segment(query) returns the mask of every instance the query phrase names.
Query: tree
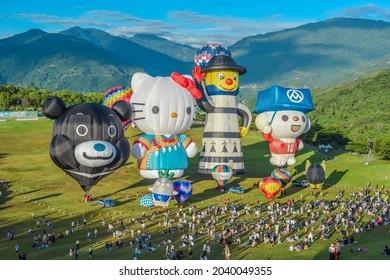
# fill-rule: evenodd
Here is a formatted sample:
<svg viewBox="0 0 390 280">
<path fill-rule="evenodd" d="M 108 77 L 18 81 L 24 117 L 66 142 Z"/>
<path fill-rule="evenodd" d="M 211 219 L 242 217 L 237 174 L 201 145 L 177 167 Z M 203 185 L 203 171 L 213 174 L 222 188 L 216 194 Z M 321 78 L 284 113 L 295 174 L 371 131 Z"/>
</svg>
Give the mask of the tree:
<svg viewBox="0 0 390 280">
<path fill-rule="evenodd" d="M 104 95 L 103 93 L 88 93 L 84 95 L 83 96 L 83 102 L 90 103 L 102 103 L 102 102 Z"/>
<path fill-rule="evenodd" d="M 6 91 L 0 91 L 0 110 L 8 110 L 9 106 L 10 108 L 11 100 L 11 93 Z"/>
<path fill-rule="evenodd" d="M 376 147 L 375 152 L 377 156 L 388 159 L 390 158 L 390 140 L 388 139 L 379 139 L 376 143 Z"/>
</svg>

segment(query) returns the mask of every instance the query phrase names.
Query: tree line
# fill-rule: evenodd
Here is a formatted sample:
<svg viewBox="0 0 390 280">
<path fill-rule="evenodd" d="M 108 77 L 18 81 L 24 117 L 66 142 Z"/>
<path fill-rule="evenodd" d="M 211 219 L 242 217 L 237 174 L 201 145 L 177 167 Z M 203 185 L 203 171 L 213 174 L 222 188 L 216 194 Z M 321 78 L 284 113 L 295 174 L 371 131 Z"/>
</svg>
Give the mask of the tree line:
<svg viewBox="0 0 390 280">
<path fill-rule="evenodd" d="M 0 111 L 20 111 L 35 110 L 40 111 L 43 104 L 47 97 L 52 96 L 57 96 L 63 99 L 68 107 L 69 105 L 85 102 L 90 103 L 102 103 L 104 93 L 93 93 L 95 92 L 83 93 L 75 92 L 68 90 L 53 91 L 45 89 L 39 89 L 33 85 L 26 88 L 12 85 L 0 84 Z M 335 147 L 362 154 L 367 153 L 367 141 L 364 139 L 349 139 L 346 133 L 342 130 L 337 122 L 333 121 L 333 125 L 320 125 L 317 121 L 314 115 L 314 121 L 310 130 L 301 136 L 304 142 L 317 146 L 320 144 L 330 144 Z M 378 137 L 375 147 L 375 152 L 377 156 L 384 158 L 390 158 L 390 140 L 386 138 Z M 200 112 L 196 116 L 196 121 L 204 123 L 206 115 Z M 253 114 L 250 129 L 256 132 L 255 119 L 257 114 Z M 321 111 L 321 104 L 319 108 Z"/>
<path fill-rule="evenodd" d="M 104 93 L 82 93 L 74 92 L 67 90 L 53 91 L 45 89 L 39 89 L 34 86 L 30 86 L 27 88 L 25 88 L 18 86 L 4 84 L 0 84 L 0 111 L 14 111 L 21 110 L 25 111 L 30 110 L 36 110 L 40 111 L 43 104 L 46 99 L 51 96 L 57 96 L 63 99 L 67 106 L 74 104 L 83 102 L 92 103 L 101 103 L 103 99 Z"/>
</svg>

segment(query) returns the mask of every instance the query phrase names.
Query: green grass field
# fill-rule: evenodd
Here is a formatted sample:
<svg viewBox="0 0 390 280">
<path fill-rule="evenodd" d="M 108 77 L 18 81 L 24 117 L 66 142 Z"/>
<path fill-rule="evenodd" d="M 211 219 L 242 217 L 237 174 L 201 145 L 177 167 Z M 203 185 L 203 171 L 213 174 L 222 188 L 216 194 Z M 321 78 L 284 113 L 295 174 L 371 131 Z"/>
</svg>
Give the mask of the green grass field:
<svg viewBox="0 0 390 280">
<path fill-rule="evenodd" d="M 153 182 L 140 176 L 132 156 L 126 165 L 102 180 L 92 188 L 91 194 L 96 198 L 101 196 L 115 199 L 118 205 L 112 208 L 101 208 L 94 202 L 88 203 L 82 202 L 83 192 L 76 181 L 69 177 L 51 161 L 48 150 L 51 139 L 52 120 L 42 120 L 21 122 L 10 120 L 0 123 L 0 178 L 9 183 L 8 189 L 1 188 L 0 207 L 0 259 L 17 259 L 13 249 L 17 243 L 29 259 L 45 260 L 52 259 L 66 260 L 75 258 L 68 256 L 69 247 L 75 245 L 76 240 L 80 241 L 80 259 L 88 259 L 88 248 L 92 243 L 94 250 L 93 259 L 132 259 L 134 252 L 128 245 L 130 238 L 129 233 L 123 237 L 126 245 L 123 249 L 114 248 L 111 253 L 107 253 L 104 246 L 107 241 L 114 242 L 118 240 L 100 224 L 103 218 L 117 226 L 116 220 L 121 218 L 130 229 L 137 230 L 137 224 L 131 222 L 131 218 L 140 218 L 143 210 L 149 218 L 153 211 L 139 205 L 139 199 L 144 194 L 149 193 L 148 188 Z M 251 132 L 243 139 L 246 174 L 239 177 L 233 177 L 227 186 L 242 185 L 245 190 L 244 194 L 223 193 L 216 190 L 216 185 L 211 176 L 197 174 L 197 157 L 192 159 L 183 179 L 190 181 L 193 185 L 193 194 L 184 205 L 184 209 L 188 210 L 188 205 L 196 205 L 198 211 L 204 210 L 210 205 L 223 205 L 224 198 L 229 198 L 233 203 L 254 205 L 258 200 L 264 204 L 268 202 L 258 189 L 251 186 L 261 178 L 268 176 L 274 168 L 269 164 L 268 144 L 264 142 L 260 133 Z M 324 189 L 324 199 L 334 199 L 339 188 L 345 191 L 344 197 L 349 197 L 349 193 L 366 186 L 369 181 L 372 186 L 383 185 L 389 190 L 390 180 L 390 161 L 377 160 L 375 164 L 363 165 L 364 158 L 356 155 L 333 153 L 334 159 L 327 162 L 327 178 L 326 182 L 329 186 Z M 328 258 L 328 248 L 330 243 L 341 236 L 339 231 L 332 231 L 329 241 L 317 240 L 309 249 L 301 252 L 288 252 L 289 243 L 284 241 L 273 246 L 262 243 L 252 248 L 232 246 L 232 259 L 300 259 L 307 260 Z M 351 253 L 348 246 L 342 253 L 342 259 L 386 259 L 380 254 L 390 239 L 389 227 L 354 235 L 359 243 L 350 248 L 369 247 L 369 251 L 358 253 Z M 87 219 L 87 225 L 77 229 L 74 235 L 66 235 L 64 239 L 56 239 L 56 243 L 48 248 L 38 250 L 30 247 L 34 235 L 43 234 L 43 228 L 36 229 L 35 221 L 43 216 L 53 222 L 53 229 L 48 231 L 57 234 L 71 228 L 71 221 Z M 153 235 L 151 242 L 157 247 L 157 252 L 153 253 L 143 250 L 140 259 L 164 259 L 165 246 L 158 246 L 162 241 L 170 239 L 177 245 L 181 244 L 179 233 L 161 234 L 164 226 L 160 225 L 161 213 L 158 219 L 146 222 L 146 230 Z M 320 162 L 325 156 L 308 148 L 297 153 L 296 175 L 294 179 L 304 179 L 305 161 Z M 290 199 L 299 200 L 301 193 L 305 201 L 311 200 L 311 189 L 297 188 L 287 185 L 287 195 L 274 198 L 282 203 Z M 194 128 L 185 132 L 200 145 L 202 134 L 202 128 Z M 194 258 L 197 260 L 207 236 L 195 239 Z M 130 127 L 125 133 L 131 145 L 140 131 Z M 209 259 L 223 259 L 221 245 L 214 244 L 214 252 Z M 174 218 L 179 205 L 176 201 L 172 199 L 169 208 Z M 87 241 L 87 231 L 93 232 L 96 227 L 99 236 Z M 8 231 L 14 231 L 15 239 L 10 241 L 6 237 Z M 245 215 L 241 218 L 250 221 L 255 219 L 255 215 Z M 248 234 L 241 237 L 243 245 L 248 239 Z M 302 237 L 306 233 L 301 229 L 298 233 Z M 35 220 L 32 219 L 31 212 L 35 212 Z M 33 233 L 28 233 L 29 228 L 33 229 Z M 361 222 L 366 222 L 367 216 Z M 315 235 L 320 231 L 314 230 Z"/>
</svg>

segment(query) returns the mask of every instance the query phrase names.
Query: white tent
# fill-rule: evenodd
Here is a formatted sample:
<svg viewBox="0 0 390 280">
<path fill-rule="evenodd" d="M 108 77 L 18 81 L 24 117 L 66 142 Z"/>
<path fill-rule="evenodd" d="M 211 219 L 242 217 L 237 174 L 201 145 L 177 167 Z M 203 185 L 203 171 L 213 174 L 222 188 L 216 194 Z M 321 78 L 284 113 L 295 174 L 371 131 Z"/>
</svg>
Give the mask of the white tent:
<svg viewBox="0 0 390 280">
<path fill-rule="evenodd" d="M 329 152 L 327 151 L 334 149 L 332 148 L 334 147 L 329 144 L 326 145 L 320 144 L 318 147 L 320 151 Z"/>
</svg>

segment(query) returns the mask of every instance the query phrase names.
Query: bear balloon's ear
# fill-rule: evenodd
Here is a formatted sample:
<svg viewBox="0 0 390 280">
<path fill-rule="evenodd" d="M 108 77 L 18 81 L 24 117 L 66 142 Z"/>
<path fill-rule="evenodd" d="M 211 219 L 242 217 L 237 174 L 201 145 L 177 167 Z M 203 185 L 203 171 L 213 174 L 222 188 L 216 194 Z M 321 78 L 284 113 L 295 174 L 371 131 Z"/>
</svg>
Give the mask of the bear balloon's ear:
<svg viewBox="0 0 390 280">
<path fill-rule="evenodd" d="M 61 98 L 54 96 L 50 97 L 48 97 L 45 101 L 42 107 L 43 113 L 47 118 L 52 119 L 56 119 L 63 114 L 63 113 L 66 109 L 66 107 L 65 103 Z"/>
<path fill-rule="evenodd" d="M 133 110 L 130 104 L 123 100 L 118 100 L 112 105 L 111 109 L 116 112 L 119 117 L 121 120 L 122 121 L 126 121 L 130 119 L 131 119 Z"/>
</svg>

